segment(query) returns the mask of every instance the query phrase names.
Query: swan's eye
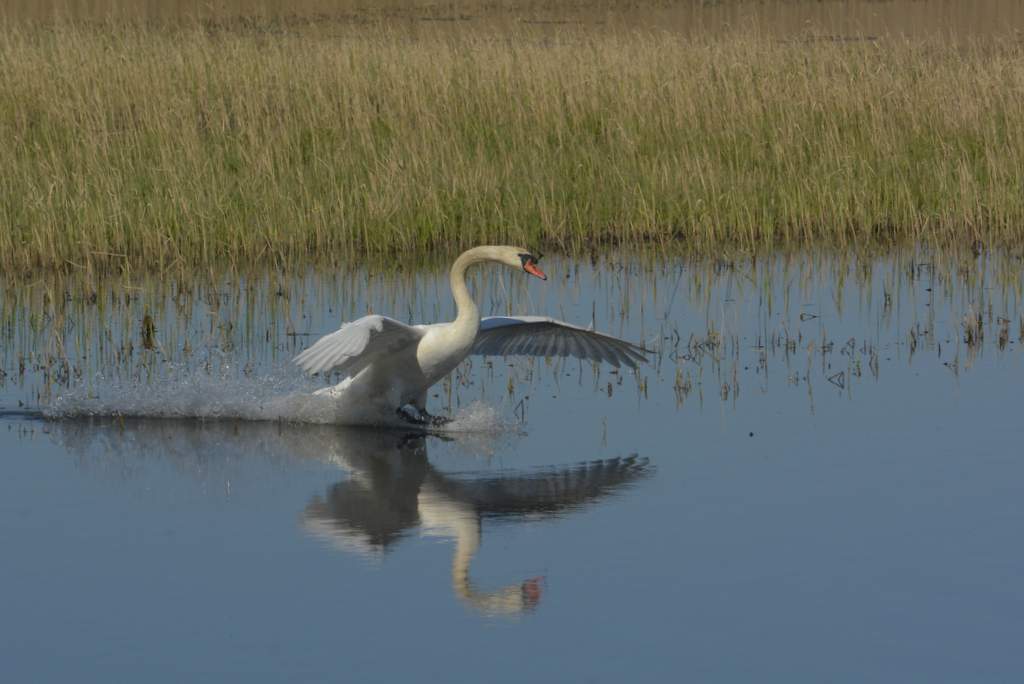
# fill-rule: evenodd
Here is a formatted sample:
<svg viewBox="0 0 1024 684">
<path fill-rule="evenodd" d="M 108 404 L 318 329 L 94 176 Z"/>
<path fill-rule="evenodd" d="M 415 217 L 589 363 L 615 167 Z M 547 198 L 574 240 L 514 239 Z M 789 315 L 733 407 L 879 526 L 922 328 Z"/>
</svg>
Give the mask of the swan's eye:
<svg viewBox="0 0 1024 684">
<path fill-rule="evenodd" d="M 528 264 L 532 263 L 536 263 L 536 259 L 533 255 L 528 253 L 520 254 L 519 255 L 524 270 Z"/>
</svg>

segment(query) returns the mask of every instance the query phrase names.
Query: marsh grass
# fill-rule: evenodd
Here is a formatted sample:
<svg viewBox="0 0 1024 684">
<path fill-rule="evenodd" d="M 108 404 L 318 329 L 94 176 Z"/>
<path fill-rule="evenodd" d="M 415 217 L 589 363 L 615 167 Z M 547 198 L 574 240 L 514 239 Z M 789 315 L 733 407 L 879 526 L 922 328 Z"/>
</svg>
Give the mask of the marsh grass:
<svg viewBox="0 0 1024 684">
<path fill-rule="evenodd" d="M 666 33 L 612 31 L 429 32 L 376 25 L 326 36 L 270 25 L 260 30 L 222 30 L 204 23 L 157 29 L 136 23 L 7 25 L 0 35 L 0 265 L 10 273 L 42 269 L 168 268 L 418 256 L 489 242 L 515 243 L 579 253 L 607 244 L 643 245 L 701 253 L 766 251 L 781 246 L 861 247 L 895 242 L 1017 244 L 1024 235 L 1024 46 L 1007 39 L 952 47 L 940 40 L 782 41 L 752 32 L 692 41 Z"/>
<path fill-rule="evenodd" d="M 592 266 L 573 259 L 551 258 L 552 281 L 539 291 L 515 273 L 493 270 L 479 273 L 473 292 L 487 313 L 550 312 L 573 322 L 593 320 L 596 328 L 646 345 L 651 361 L 636 373 L 573 359 L 478 358 L 468 361 L 440 386 L 435 398 L 454 409 L 473 401 L 507 397 L 509 412 L 525 420 L 530 400 L 548 380 L 556 393 L 577 384 L 611 397 L 625 391 L 673 398 L 680 405 L 716 399 L 736 405 L 744 397 L 788 387 L 852 393 L 863 382 L 880 379 L 904 363 L 919 372 L 942 367 L 957 375 L 979 362 L 1011 362 L 1023 330 L 1021 261 L 1002 252 L 976 257 L 968 250 L 958 256 L 897 249 L 875 259 L 804 251 L 736 262 L 713 259 L 690 262 L 623 254 L 601 258 Z M 143 387 L 175 379 L 295 379 L 287 360 L 342 321 L 375 311 L 410 321 L 450 320 L 453 314 L 444 264 L 434 268 L 405 270 L 382 277 L 364 267 L 301 275 L 256 268 L 251 273 L 219 274 L 206 281 L 192 273 L 114 274 L 95 279 L 78 270 L 0 289 L 0 410 L 45 406 L 53 397 L 73 388 Z"/>
</svg>

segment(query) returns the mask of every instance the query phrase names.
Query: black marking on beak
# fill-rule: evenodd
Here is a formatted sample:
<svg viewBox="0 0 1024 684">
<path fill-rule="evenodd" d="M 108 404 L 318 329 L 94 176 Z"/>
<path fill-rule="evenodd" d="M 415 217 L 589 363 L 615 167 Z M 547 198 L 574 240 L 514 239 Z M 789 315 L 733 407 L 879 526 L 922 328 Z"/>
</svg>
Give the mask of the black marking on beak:
<svg viewBox="0 0 1024 684">
<path fill-rule="evenodd" d="M 547 276 L 537 267 L 537 262 L 540 257 L 529 253 L 518 254 L 521 260 L 523 270 L 528 273 L 543 280 L 547 280 Z"/>
</svg>

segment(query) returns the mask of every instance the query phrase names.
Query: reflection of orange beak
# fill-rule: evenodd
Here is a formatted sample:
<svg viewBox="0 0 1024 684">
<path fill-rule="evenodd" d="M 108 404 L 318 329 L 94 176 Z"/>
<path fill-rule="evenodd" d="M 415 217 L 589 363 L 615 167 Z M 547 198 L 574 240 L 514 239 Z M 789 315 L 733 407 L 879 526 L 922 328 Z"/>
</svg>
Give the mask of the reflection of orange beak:
<svg viewBox="0 0 1024 684">
<path fill-rule="evenodd" d="M 538 267 L 535 262 L 529 260 L 523 267 L 526 272 L 530 274 L 543 280 L 547 280 L 547 276 Z"/>
<path fill-rule="evenodd" d="M 529 608 L 535 607 L 540 601 L 543 589 L 541 583 L 544 577 L 537 577 L 523 581 L 522 591 L 526 606 Z"/>
</svg>

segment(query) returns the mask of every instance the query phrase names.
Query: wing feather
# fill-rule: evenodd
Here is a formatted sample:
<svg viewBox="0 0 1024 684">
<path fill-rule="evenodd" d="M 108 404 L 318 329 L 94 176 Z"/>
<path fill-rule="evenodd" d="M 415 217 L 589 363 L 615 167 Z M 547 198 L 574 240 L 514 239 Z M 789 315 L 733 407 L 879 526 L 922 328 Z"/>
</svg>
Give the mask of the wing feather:
<svg viewBox="0 0 1024 684">
<path fill-rule="evenodd" d="M 598 362 L 605 361 L 616 367 L 623 365 L 632 368 L 647 361 L 643 347 L 591 330 L 546 317 L 528 316 L 517 317 L 495 316 L 482 319 L 471 353 L 480 355 L 501 356 L 515 355 L 573 357 Z"/>
<path fill-rule="evenodd" d="M 418 343 L 424 333 L 423 329 L 407 325 L 389 317 L 377 315 L 369 315 L 343 325 L 339 330 L 322 337 L 292 360 L 309 374 L 329 372 L 337 370 L 351 376 L 379 357 L 393 353 L 409 345 Z"/>
<path fill-rule="evenodd" d="M 605 360 L 601 345 L 595 344 L 585 336 L 580 334 L 574 330 L 572 336 L 579 348 L 579 357 L 589 359 L 600 363 Z"/>
</svg>

